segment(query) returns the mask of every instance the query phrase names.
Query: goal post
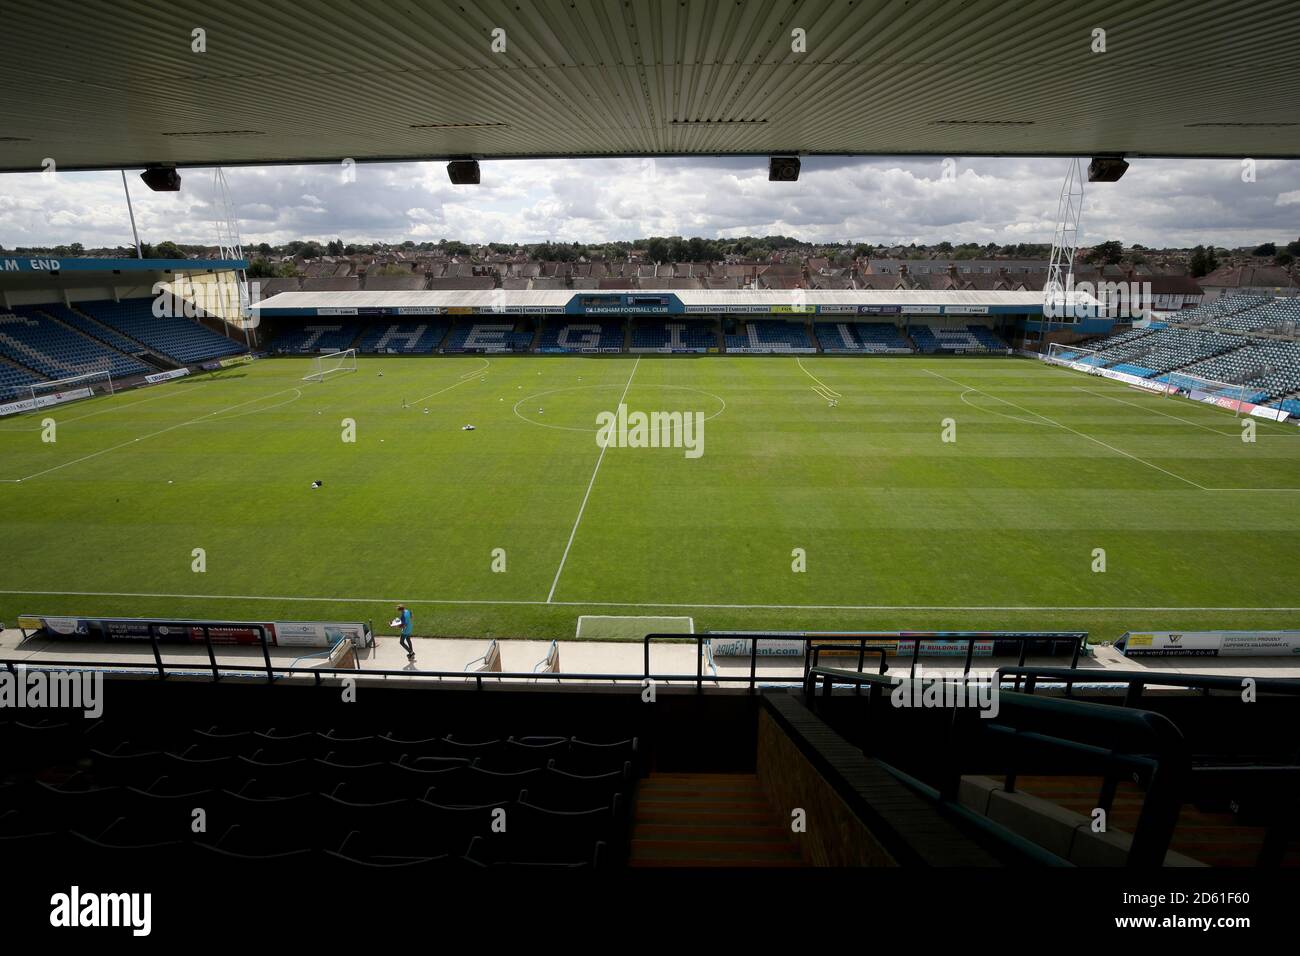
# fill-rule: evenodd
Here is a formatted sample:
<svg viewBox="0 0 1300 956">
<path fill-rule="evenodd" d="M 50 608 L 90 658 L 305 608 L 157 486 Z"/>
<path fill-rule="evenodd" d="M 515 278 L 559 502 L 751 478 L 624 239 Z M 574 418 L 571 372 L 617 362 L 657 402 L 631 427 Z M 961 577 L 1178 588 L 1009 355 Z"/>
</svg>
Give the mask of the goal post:
<svg viewBox="0 0 1300 956">
<path fill-rule="evenodd" d="M 1102 368 L 1117 360 L 1104 354 L 1099 350 L 1076 345 L 1064 345 L 1053 341 L 1045 355 L 1047 361 L 1082 371 L 1090 371 Z"/>
<path fill-rule="evenodd" d="M 111 395 L 115 392 L 111 373 L 106 366 L 99 370 L 72 375 L 57 379 L 35 383 L 26 386 L 27 397 L 36 405 L 44 404 L 40 399 L 58 395 L 65 395 L 64 401 L 79 397 L 91 397 L 96 387 L 101 387 L 106 394 Z"/>
<path fill-rule="evenodd" d="M 323 381 L 329 376 L 338 373 L 355 372 L 357 368 L 357 353 L 355 348 L 348 349 L 319 355 L 314 358 L 312 372 L 303 377 L 302 381 Z"/>
<path fill-rule="evenodd" d="M 1232 410 L 1235 416 L 1240 416 L 1244 405 L 1249 403 L 1259 389 L 1240 383 L 1231 383 L 1204 377 L 1182 371 L 1174 371 L 1160 377 L 1168 387 L 1164 393 L 1166 397 L 1170 395 L 1180 395 L 1193 400 L 1213 404 Z"/>
</svg>

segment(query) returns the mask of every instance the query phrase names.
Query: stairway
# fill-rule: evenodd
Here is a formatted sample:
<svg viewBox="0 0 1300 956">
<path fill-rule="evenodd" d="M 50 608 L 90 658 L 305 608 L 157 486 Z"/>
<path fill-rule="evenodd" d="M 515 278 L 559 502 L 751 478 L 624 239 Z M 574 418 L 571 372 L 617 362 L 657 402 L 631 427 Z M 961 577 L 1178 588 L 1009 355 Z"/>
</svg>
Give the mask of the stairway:
<svg viewBox="0 0 1300 956">
<path fill-rule="evenodd" d="M 796 867 L 805 865 L 789 825 L 771 805 L 753 774 L 688 774 L 652 773 L 639 783 L 628 863 L 633 867 Z"/>
<path fill-rule="evenodd" d="M 1202 811 L 1188 803 L 1181 807 L 1177 825 L 1169 845 L 1170 849 L 1214 867 L 1253 867 L 1264 839 L 1264 828 L 1242 824 L 1229 812 Z M 1026 775 L 1018 779 L 1017 786 L 1022 792 L 1047 800 L 1086 818 L 1091 816 L 1101 782 L 1100 778 L 1059 776 L 1055 777 Z M 1135 831 L 1145 795 L 1128 781 L 1120 780 L 1117 787 L 1108 822 L 1110 829 L 1130 834 Z M 1300 866 L 1300 843 L 1292 839 L 1283 858 L 1282 866 Z"/>
</svg>

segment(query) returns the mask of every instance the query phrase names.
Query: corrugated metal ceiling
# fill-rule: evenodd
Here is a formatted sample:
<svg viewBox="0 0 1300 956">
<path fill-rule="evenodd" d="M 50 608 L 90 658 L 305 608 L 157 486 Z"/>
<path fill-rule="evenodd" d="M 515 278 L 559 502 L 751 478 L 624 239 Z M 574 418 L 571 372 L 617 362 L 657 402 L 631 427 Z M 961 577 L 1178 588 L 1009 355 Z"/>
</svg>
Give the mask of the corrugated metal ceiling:
<svg viewBox="0 0 1300 956">
<path fill-rule="evenodd" d="M 1295 51 L 1300 5 L 1290 0 L 1254 0 L 1250 3 L 1108 0 L 714 0 L 263 0 L 247 2 L 108 0 L 9 0 L 0 32 L 0 83 L 6 91 L 0 126 L 0 170 L 38 169 L 48 156 L 62 169 L 130 167 L 159 162 L 194 165 L 415 158 L 769 153 L 1086 154 L 1300 157 L 1300 76 Z M 794 28 L 806 30 L 807 53 L 791 52 Z M 191 30 L 205 29 L 207 52 L 192 52 Z M 1094 28 L 1106 29 L 1106 53 L 1092 52 Z M 505 30 L 506 52 L 492 53 L 493 29 Z"/>
</svg>

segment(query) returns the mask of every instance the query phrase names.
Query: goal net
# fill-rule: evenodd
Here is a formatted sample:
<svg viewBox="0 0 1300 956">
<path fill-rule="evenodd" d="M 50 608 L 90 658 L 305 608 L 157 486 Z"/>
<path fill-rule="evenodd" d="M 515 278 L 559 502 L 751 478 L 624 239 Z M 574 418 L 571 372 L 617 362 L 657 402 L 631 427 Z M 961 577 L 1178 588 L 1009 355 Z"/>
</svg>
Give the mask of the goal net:
<svg viewBox="0 0 1300 956">
<path fill-rule="evenodd" d="M 312 372 L 303 377 L 303 381 L 323 381 L 329 376 L 338 373 L 353 372 L 357 370 L 357 354 L 355 348 L 316 356 L 314 360 Z"/>
<path fill-rule="evenodd" d="M 1240 383 L 1230 383 L 1203 377 L 1181 371 L 1176 371 L 1160 377 L 1167 385 L 1166 395 L 1181 395 L 1193 400 L 1213 404 L 1232 410 L 1235 415 L 1240 415 L 1244 404 L 1251 402 L 1259 390 Z"/>
<path fill-rule="evenodd" d="M 1064 345 L 1054 342 L 1049 344 L 1049 349 L 1045 356 L 1048 361 L 1082 371 L 1096 371 L 1117 360 L 1103 354 L 1098 350 L 1075 345 Z"/>
<path fill-rule="evenodd" d="M 90 398 L 98 392 L 108 395 L 113 394 L 114 386 L 111 374 L 106 364 L 102 369 L 68 376 L 54 380 L 13 387 L 7 391 L 0 390 L 0 415 L 12 415 L 73 401 Z"/>
</svg>

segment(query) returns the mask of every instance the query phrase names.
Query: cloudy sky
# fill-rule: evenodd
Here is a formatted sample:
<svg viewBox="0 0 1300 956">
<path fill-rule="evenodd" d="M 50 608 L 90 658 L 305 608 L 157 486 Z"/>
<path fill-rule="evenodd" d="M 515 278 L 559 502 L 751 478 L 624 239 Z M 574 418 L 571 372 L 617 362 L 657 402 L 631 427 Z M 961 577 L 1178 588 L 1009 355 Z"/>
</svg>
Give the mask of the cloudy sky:
<svg viewBox="0 0 1300 956">
<path fill-rule="evenodd" d="M 781 233 L 812 241 L 918 242 L 1050 242 L 1066 159 L 956 159 L 948 178 L 940 157 L 805 158 L 798 183 L 769 183 L 763 157 L 483 162 L 481 186 L 450 186 L 442 163 L 360 164 L 350 182 L 342 166 L 233 168 L 227 171 L 244 244 L 340 238 L 347 242 L 457 239 L 470 242 L 603 241 L 658 235 L 722 237 Z M 1258 161 L 1248 183 L 1240 161 L 1134 160 L 1123 181 L 1087 187 L 1081 243 L 1112 239 L 1155 246 L 1283 244 L 1300 236 L 1300 161 Z M 120 173 L 0 174 L 0 247 L 81 243 L 88 247 L 132 243 Z M 180 193 L 151 193 L 130 170 L 127 175 L 142 241 L 215 244 L 213 171 L 188 169 Z"/>
</svg>

